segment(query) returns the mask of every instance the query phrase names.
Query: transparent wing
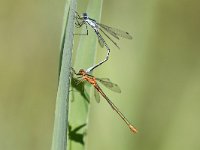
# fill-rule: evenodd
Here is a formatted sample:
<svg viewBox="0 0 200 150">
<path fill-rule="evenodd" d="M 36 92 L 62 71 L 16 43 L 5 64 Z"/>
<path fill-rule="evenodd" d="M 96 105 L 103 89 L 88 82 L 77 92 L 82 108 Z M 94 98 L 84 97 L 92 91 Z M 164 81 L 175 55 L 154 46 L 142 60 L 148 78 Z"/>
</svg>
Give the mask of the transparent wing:
<svg viewBox="0 0 200 150">
<path fill-rule="evenodd" d="M 129 39 L 132 39 L 132 36 L 127 32 L 120 30 L 116 28 L 113 28 L 103 24 L 97 23 L 97 24 L 109 33 L 116 38 L 119 39 L 119 37 L 118 36 Z"/>
<path fill-rule="evenodd" d="M 94 96 L 98 104 L 100 101 L 100 96 L 97 90 L 94 88 Z"/>
<path fill-rule="evenodd" d="M 106 81 L 111 82 L 109 78 L 96 78 L 104 81 Z"/>
<path fill-rule="evenodd" d="M 90 101 L 90 97 L 88 93 L 87 93 L 84 85 L 84 92 L 83 90 L 84 94 L 84 98 L 87 100 L 88 104 Z"/>
<path fill-rule="evenodd" d="M 117 39 L 119 39 L 118 35 L 114 32 L 111 30 L 109 29 L 112 28 L 105 25 L 98 23 L 97 23 L 101 28 L 98 29 L 104 28 L 103 29 L 105 30 L 110 34 Z M 102 29 L 101 31 L 103 32 Z"/>
<path fill-rule="evenodd" d="M 99 28 L 104 35 L 109 39 L 110 39 L 110 40 L 115 46 L 119 48 L 119 47 L 115 41 L 111 38 L 100 28 Z M 117 38 L 119 39 L 118 36 Z M 113 34 L 113 36 L 114 36 L 114 35 Z"/>
<path fill-rule="evenodd" d="M 104 86 L 113 91 L 119 93 L 121 93 L 121 90 L 117 84 L 113 83 L 107 78 L 96 78 L 96 80 L 97 80 L 103 84 Z"/>
<path fill-rule="evenodd" d="M 103 48 L 104 47 L 104 43 L 103 42 L 98 35 L 98 39 L 99 45 Z"/>
</svg>

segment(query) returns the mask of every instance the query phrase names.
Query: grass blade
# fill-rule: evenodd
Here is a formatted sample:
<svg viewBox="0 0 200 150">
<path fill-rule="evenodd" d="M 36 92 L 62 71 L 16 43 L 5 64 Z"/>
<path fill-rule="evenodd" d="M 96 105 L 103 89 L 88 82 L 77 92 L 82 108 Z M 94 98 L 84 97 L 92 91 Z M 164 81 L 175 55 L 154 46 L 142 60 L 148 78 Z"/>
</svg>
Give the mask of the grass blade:
<svg viewBox="0 0 200 150">
<path fill-rule="evenodd" d="M 52 144 L 51 150 L 66 150 L 67 142 L 67 134 L 66 136 L 68 125 L 68 100 L 69 96 L 70 80 L 69 81 L 71 66 L 72 51 L 73 43 L 74 22 L 74 11 L 71 10 L 75 10 L 76 6 L 76 0 L 67 1 L 65 8 L 65 11 L 69 10 L 68 11 L 67 15 L 65 14 L 67 19 L 63 21 L 66 22 L 66 28 L 64 24 L 63 29 L 62 40 L 61 49 L 60 66 L 59 77 L 59 81 L 57 94 L 55 115 L 54 126 Z M 70 6 L 71 9 L 69 9 Z"/>
<path fill-rule="evenodd" d="M 73 102 L 70 102 L 69 115 L 69 121 L 71 132 L 74 136 L 73 138 L 70 134 L 69 137 L 70 143 L 68 149 L 73 150 L 81 150 L 85 149 L 85 144 L 84 140 L 83 140 L 86 133 L 86 128 L 87 130 L 89 104 L 87 99 L 77 92 L 72 92 L 72 96 Z M 87 36 L 80 36 L 80 39 L 78 47 L 76 51 L 75 61 L 74 65 L 74 69 L 77 71 L 82 68 L 85 69 L 91 67 L 95 62 L 96 53 L 97 45 L 97 37 L 95 33 L 91 30 L 89 28 L 89 35 Z M 88 15 L 95 19 L 95 20 L 99 22 L 100 20 L 100 16 L 102 8 L 102 5 L 103 1 L 101 0 L 95 1 L 97 0 L 89 0 L 89 2 L 87 10 Z M 86 87 L 86 91 L 90 91 L 90 87 Z M 85 28 L 83 27 L 82 33 L 86 32 Z M 77 139 L 75 139 L 75 135 L 77 135 Z M 77 131 L 76 133 L 73 131 Z M 75 129 L 80 129 L 78 130 Z"/>
</svg>

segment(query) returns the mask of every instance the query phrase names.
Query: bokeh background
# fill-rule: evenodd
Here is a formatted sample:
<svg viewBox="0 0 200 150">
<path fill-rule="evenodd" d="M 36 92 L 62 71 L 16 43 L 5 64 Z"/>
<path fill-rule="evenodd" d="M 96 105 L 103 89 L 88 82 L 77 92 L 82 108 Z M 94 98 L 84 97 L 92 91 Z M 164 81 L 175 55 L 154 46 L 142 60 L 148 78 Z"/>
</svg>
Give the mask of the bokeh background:
<svg viewBox="0 0 200 150">
<path fill-rule="evenodd" d="M 127 117 L 139 130 L 138 134 L 132 135 L 129 130 L 108 105 L 103 99 L 99 105 L 92 101 L 91 105 L 88 138 L 88 150 L 112 149 L 119 150 L 125 149 L 128 150 L 175 150 L 179 149 L 184 150 L 200 150 L 200 144 L 199 142 L 200 138 L 200 63 L 200 35 L 199 26 L 200 28 L 199 8 L 200 2 L 196 0 L 154 0 L 150 1 L 132 0 L 125 0 L 121 1 L 111 0 L 107 1 L 105 0 L 103 5 L 102 18 L 102 23 L 128 31 L 134 36 L 133 40 L 120 40 L 118 43 L 121 48 L 120 51 L 110 43 L 109 44 L 112 50 L 110 60 L 96 71 L 95 75 L 99 77 L 109 77 L 113 82 L 118 83 L 122 91 L 121 95 L 106 90 L 105 92 Z M 0 0 L 0 104 L 0 149 L 3 150 L 41 150 L 50 149 L 52 136 L 55 102 L 57 87 L 59 55 L 59 49 L 64 8 L 65 1 L 39 0 L 41 1 L 21 0 Z M 105 55 L 105 51 L 99 48 L 97 60 L 101 60 Z"/>
</svg>

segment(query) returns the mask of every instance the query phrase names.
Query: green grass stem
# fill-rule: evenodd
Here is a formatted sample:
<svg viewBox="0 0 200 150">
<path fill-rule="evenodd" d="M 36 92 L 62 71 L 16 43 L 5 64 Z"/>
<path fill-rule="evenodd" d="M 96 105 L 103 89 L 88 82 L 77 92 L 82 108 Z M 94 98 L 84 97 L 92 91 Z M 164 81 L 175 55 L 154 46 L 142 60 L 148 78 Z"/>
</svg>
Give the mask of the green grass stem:
<svg viewBox="0 0 200 150">
<path fill-rule="evenodd" d="M 66 2 L 65 11 L 64 22 L 62 36 L 61 51 L 60 64 L 59 77 L 59 81 L 57 95 L 56 101 L 55 116 L 53 133 L 52 144 L 51 150 L 66 150 L 67 144 L 67 139 L 68 119 L 68 101 L 69 97 L 70 79 L 70 74 L 72 55 L 73 40 L 74 24 L 74 11 L 71 11 L 76 9 L 76 0 L 69 0 Z"/>
<path fill-rule="evenodd" d="M 73 99 L 72 103 L 70 100 L 69 118 L 69 122 L 71 129 L 72 133 L 70 136 L 70 143 L 68 148 L 71 150 L 84 150 L 86 147 L 86 140 L 87 142 L 85 135 L 87 135 L 88 114 L 89 112 L 89 103 L 85 96 L 84 98 L 79 92 L 73 92 L 75 91 L 71 92 L 71 98 Z M 80 38 L 76 52 L 75 60 L 73 66 L 76 71 L 79 71 L 79 69 L 86 69 L 90 67 L 95 64 L 96 57 L 97 41 L 97 37 L 93 30 L 92 31 L 90 27 L 89 30 L 89 35 L 87 36 L 80 36 Z M 89 0 L 88 5 L 86 12 L 87 12 L 89 16 L 99 22 L 100 21 L 102 6 L 103 0 Z M 89 94 L 90 92 L 90 87 L 86 85 L 85 89 Z M 86 30 L 84 26 L 81 28 L 83 28 L 81 34 L 86 33 Z M 77 131 L 76 133 L 74 132 Z"/>
</svg>

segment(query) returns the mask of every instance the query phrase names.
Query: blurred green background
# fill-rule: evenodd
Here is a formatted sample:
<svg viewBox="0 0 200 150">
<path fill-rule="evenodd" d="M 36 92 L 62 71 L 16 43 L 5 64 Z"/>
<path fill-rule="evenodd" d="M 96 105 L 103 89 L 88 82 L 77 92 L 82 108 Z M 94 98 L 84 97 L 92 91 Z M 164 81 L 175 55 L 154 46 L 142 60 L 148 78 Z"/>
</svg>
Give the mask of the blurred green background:
<svg viewBox="0 0 200 150">
<path fill-rule="evenodd" d="M 200 11 L 199 7 L 200 2 L 196 0 L 191 1 L 185 0 L 154 0 L 150 1 L 132 0 L 125 0 L 121 1 L 111 0 L 107 1 L 105 0 L 103 6 L 102 23 L 128 31 L 134 36 L 133 40 L 120 40 L 118 43 L 121 48 L 120 51 L 110 43 L 109 44 L 112 50 L 110 60 L 94 72 L 97 77 L 109 77 L 113 82 L 118 83 L 122 90 L 122 94 L 117 94 L 105 89 L 105 92 L 127 117 L 138 128 L 139 132 L 135 135 L 132 135 L 129 130 L 114 112 L 110 108 L 107 103 L 103 101 L 99 104 L 92 100 L 90 115 L 88 137 L 88 150 L 92 150 L 111 149 L 120 150 L 124 149 L 129 150 L 175 150 L 179 149 L 184 150 L 199 150 L 200 146 L 199 142 L 200 138 L 200 100 L 200 41 L 200 31 L 199 33 L 200 21 L 199 17 Z M 59 53 L 60 38 L 65 1 L 39 0 L 41 1 L 21 0 L 0 0 L 0 66 L 1 70 L 0 77 L 0 149 L 3 150 L 41 150 L 50 149 L 51 145 L 53 125 L 55 101 L 57 88 Z M 104 58 L 106 53 L 104 49 L 99 49 L 97 60 Z"/>
</svg>

